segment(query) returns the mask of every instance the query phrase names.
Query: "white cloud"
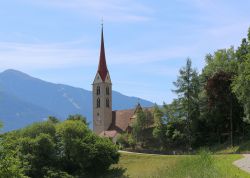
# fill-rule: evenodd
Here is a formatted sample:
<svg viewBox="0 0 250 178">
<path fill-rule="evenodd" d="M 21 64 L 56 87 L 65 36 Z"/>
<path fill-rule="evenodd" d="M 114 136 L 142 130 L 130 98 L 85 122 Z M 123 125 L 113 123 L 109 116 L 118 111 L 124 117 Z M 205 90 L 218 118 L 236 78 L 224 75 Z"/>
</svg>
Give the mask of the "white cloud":
<svg viewBox="0 0 250 178">
<path fill-rule="evenodd" d="M 30 68 L 37 69 L 60 68 L 74 66 L 84 63 L 85 64 L 91 63 L 92 56 L 96 55 L 94 50 L 86 50 L 78 48 L 73 48 L 69 45 L 63 44 L 38 44 L 12 43 L 0 42 L 0 57 L 1 69 L 13 68 L 20 69 L 28 69 Z"/>
<path fill-rule="evenodd" d="M 81 47 L 80 47 L 73 42 L 48 44 L 19 43 L 4 42 L 0 42 L 0 62 L 1 64 L 0 69 L 14 68 L 17 69 L 27 69 L 31 68 L 36 69 L 63 68 L 81 66 L 90 66 L 97 65 L 98 61 L 99 54 L 99 50 Z M 131 52 L 128 54 L 120 52 L 114 51 L 110 51 L 107 56 L 109 65 L 113 65 L 132 64 L 134 65 L 139 64 L 146 64 L 161 61 L 172 60 L 170 59 L 176 58 L 185 59 L 188 54 L 193 54 L 196 48 L 195 46 L 191 46 L 187 47 L 172 47 L 168 48 L 147 50 L 138 52 Z M 161 73 L 163 72 L 157 71 Z"/>
<path fill-rule="evenodd" d="M 150 50 L 145 49 L 145 51 L 133 52 L 129 54 L 121 54 L 123 53 L 117 54 L 117 52 L 112 52 L 111 50 L 109 60 L 110 62 L 110 59 L 113 64 L 137 64 L 154 63 L 152 62 L 171 60 L 175 58 L 177 58 L 184 59 L 188 57 L 188 55 L 192 54 L 196 51 L 197 47 L 196 45 L 189 45 L 185 46 L 171 46 L 163 47 L 162 45 L 160 49 L 148 49 Z"/>
<path fill-rule="evenodd" d="M 114 0 L 60 0 L 23 0 L 25 1 L 36 5 L 57 8 L 72 10 L 79 13 L 87 15 L 91 15 L 91 16 L 99 19 L 104 18 L 105 21 L 119 21 L 117 22 L 126 21 L 131 22 L 146 21 L 151 19 L 150 15 L 151 13 L 152 15 L 153 11 L 152 9 L 133 0 L 118 0 L 120 1 Z"/>
</svg>

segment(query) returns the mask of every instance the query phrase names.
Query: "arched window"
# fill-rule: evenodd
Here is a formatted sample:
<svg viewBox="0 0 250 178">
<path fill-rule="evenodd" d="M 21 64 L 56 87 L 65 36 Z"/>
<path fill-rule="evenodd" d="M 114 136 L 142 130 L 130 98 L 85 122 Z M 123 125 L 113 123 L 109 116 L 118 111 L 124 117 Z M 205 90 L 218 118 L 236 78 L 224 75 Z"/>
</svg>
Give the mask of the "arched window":
<svg viewBox="0 0 250 178">
<path fill-rule="evenodd" d="M 106 95 L 109 95 L 110 94 L 109 87 L 106 87 Z"/>
<path fill-rule="evenodd" d="M 110 107 L 109 103 L 109 99 L 106 99 L 106 107 L 110 108 L 108 107 Z"/>
<path fill-rule="evenodd" d="M 100 106 L 100 98 L 97 98 L 97 108 L 101 107 Z"/>
<path fill-rule="evenodd" d="M 97 95 L 100 95 L 100 86 L 97 86 L 97 90 L 96 91 Z"/>
</svg>

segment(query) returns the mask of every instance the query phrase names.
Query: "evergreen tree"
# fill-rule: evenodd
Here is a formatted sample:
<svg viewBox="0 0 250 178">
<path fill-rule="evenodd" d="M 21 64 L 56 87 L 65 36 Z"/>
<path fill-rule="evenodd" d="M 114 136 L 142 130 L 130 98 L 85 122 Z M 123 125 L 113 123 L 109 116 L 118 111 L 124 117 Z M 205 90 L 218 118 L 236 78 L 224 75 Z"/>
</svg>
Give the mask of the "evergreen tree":
<svg viewBox="0 0 250 178">
<path fill-rule="evenodd" d="M 164 139 L 165 134 L 164 133 L 164 126 L 163 117 L 163 113 L 157 105 L 154 106 L 153 115 L 154 123 L 153 136 L 158 139 L 159 139 L 159 140 L 161 143 L 161 145 Z"/>
<path fill-rule="evenodd" d="M 135 138 L 137 142 L 142 142 L 143 140 L 143 131 L 146 127 L 146 116 L 143 110 L 142 109 L 138 109 L 137 114 L 136 112 L 136 117 L 132 125 L 132 134 L 134 138 Z"/>
<path fill-rule="evenodd" d="M 183 113 L 182 117 L 181 115 L 180 117 L 185 119 L 186 123 L 186 133 L 188 137 L 189 141 L 189 146 L 191 146 L 192 136 L 191 134 L 192 126 L 198 118 L 199 116 L 199 97 L 198 97 L 200 89 L 199 78 L 198 74 L 196 70 L 192 68 L 192 64 L 191 59 L 188 58 L 186 62 L 186 66 L 180 69 L 179 73 L 181 74 L 178 77 L 176 82 L 174 82 L 174 84 L 177 89 L 172 91 L 178 94 L 178 101 L 179 99 L 181 113 Z"/>
</svg>

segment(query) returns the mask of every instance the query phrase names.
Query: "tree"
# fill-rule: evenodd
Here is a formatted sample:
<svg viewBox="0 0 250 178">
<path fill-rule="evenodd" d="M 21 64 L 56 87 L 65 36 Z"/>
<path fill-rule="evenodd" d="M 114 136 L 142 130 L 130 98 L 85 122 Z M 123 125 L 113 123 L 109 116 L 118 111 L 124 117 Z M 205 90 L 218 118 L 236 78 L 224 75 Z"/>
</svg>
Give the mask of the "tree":
<svg viewBox="0 0 250 178">
<path fill-rule="evenodd" d="M 250 51 L 249 52 L 250 48 L 249 43 L 246 38 L 243 38 L 242 41 L 241 46 L 237 49 L 236 54 L 237 60 L 241 63 L 247 60 L 247 55 L 248 55 Z"/>
<path fill-rule="evenodd" d="M 203 136 L 201 137 L 208 138 L 207 142 L 211 144 L 215 142 L 221 143 L 226 141 L 231 137 L 231 144 L 233 144 L 233 139 L 234 133 L 240 134 L 242 129 L 242 107 L 233 93 L 231 87 L 233 77 L 234 79 L 237 75 L 238 65 L 239 61 L 236 54 L 233 47 L 230 48 L 216 51 L 213 55 L 206 55 L 206 65 L 203 70 L 201 76 L 201 82 L 204 87 L 203 91 L 200 94 L 201 124 L 199 129 Z M 204 130 L 209 130 L 205 133 Z"/>
<path fill-rule="evenodd" d="M 215 138 L 221 138 L 222 135 L 225 135 L 230 133 L 231 143 L 233 146 L 233 140 L 234 130 L 236 130 L 236 125 L 239 129 L 240 128 L 242 124 L 242 118 L 241 114 L 242 112 L 241 107 L 235 95 L 232 93 L 231 88 L 232 78 L 232 74 L 230 74 L 222 71 L 217 73 L 207 81 L 207 85 L 205 87 L 208 98 L 208 109 L 212 115 L 210 119 L 211 124 L 213 125 L 211 128 L 211 132 L 217 133 L 217 137 Z"/>
<path fill-rule="evenodd" d="M 55 124 L 60 122 L 61 121 L 57 118 L 53 116 L 49 116 L 48 118 L 48 122 L 49 121 Z"/>
<path fill-rule="evenodd" d="M 243 104 L 244 108 L 244 112 L 245 116 L 244 120 L 249 123 L 250 123 L 250 98 L 249 94 L 250 88 L 250 72 L 249 74 L 250 68 L 250 42 L 249 44 L 250 38 L 250 29 L 249 27 L 248 34 L 248 39 L 244 38 L 241 45 L 236 52 L 237 56 L 237 60 L 239 61 L 238 66 L 238 74 L 234 79 L 232 85 L 233 91 L 236 95 L 240 102 Z"/>
<path fill-rule="evenodd" d="M 58 144 L 58 148 L 61 155 L 59 159 L 62 164 L 62 169 L 72 175 L 79 175 L 84 176 L 84 174 L 92 174 L 90 175 L 100 174 L 107 170 L 111 164 L 117 163 L 119 159 L 119 153 L 117 152 L 117 148 L 109 139 L 103 138 L 97 136 L 80 120 L 67 120 L 57 126 L 57 133 L 59 141 Z"/>
<path fill-rule="evenodd" d="M 44 177 L 47 173 L 47 169 L 49 169 L 53 168 L 53 167 L 56 162 L 56 153 L 55 144 L 52 139 L 53 139 L 50 135 L 42 133 L 37 136 L 38 137 L 32 138 L 27 137 L 20 139 L 20 150 L 19 150 L 21 154 L 20 157 L 23 162 L 27 162 L 29 166 L 25 169 L 26 174 L 30 177 Z"/>
<path fill-rule="evenodd" d="M 232 85 L 233 87 L 233 91 L 237 96 L 240 102 L 243 104 L 244 108 L 245 117 L 244 120 L 245 121 L 248 123 L 250 123 L 250 94 L 249 96 L 250 90 L 250 54 L 248 54 L 247 59 L 246 61 L 241 63 L 239 67 L 238 76 L 236 77 L 235 78 Z"/>
<path fill-rule="evenodd" d="M 135 138 L 137 142 L 142 142 L 143 140 L 143 131 L 146 127 L 146 116 L 143 110 L 142 109 L 138 109 L 136 115 L 136 117 L 132 125 L 132 134 L 134 138 Z"/>
<path fill-rule="evenodd" d="M 9 132 L 3 135 L 6 144 L 3 150 L 1 146 L 4 144 L 0 144 L 0 169 L 1 167 L 0 173 L 6 176 L 6 170 L 14 172 L 13 171 L 19 170 L 20 175 L 22 172 L 29 177 L 53 177 L 57 178 L 62 177 L 68 178 L 73 177 L 92 177 L 100 175 L 108 169 L 111 164 L 117 163 L 119 159 L 119 155 L 117 147 L 108 139 L 99 137 L 93 133 L 82 119 L 68 119 L 62 122 L 51 122 L 55 119 L 43 122 L 35 123 L 20 130 Z M 10 163 L 10 157 L 13 161 L 14 167 L 6 163 Z M 5 172 L 3 174 L 2 167 L 4 167 Z M 19 176 L 10 176 L 14 178 Z M 13 150 L 13 153 L 8 150 Z M 11 152 L 11 156 L 7 156 L 10 154 Z"/>
<path fill-rule="evenodd" d="M 151 111 L 149 109 L 145 109 L 144 111 L 145 117 L 145 129 L 149 128 L 153 123 L 154 122 L 152 118 L 153 118 Z"/>
<path fill-rule="evenodd" d="M 250 27 L 248 30 L 248 37 L 247 39 L 245 38 L 242 39 L 242 42 L 240 48 L 239 46 L 236 52 L 237 60 L 240 64 L 241 63 L 247 60 L 248 57 L 247 56 L 249 55 L 250 51 L 250 43 L 249 45 L 250 37 Z"/>
<path fill-rule="evenodd" d="M 165 148 L 182 149 L 182 150 L 186 148 L 186 145 L 188 145 L 188 140 L 189 142 L 188 136 L 186 132 L 186 124 L 185 120 L 178 120 L 173 122 L 169 122 L 166 124 L 165 131 Z"/>
<path fill-rule="evenodd" d="M 157 105 L 155 105 L 154 108 L 153 112 L 154 124 L 153 134 L 154 138 L 158 139 L 160 142 L 161 145 L 164 142 L 165 132 L 164 128 L 163 113 Z"/>
<path fill-rule="evenodd" d="M 191 59 L 188 58 L 186 62 L 186 66 L 182 68 L 179 72 L 180 74 L 177 79 L 177 81 L 173 83 L 177 89 L 172 91 L 178 94 L 178 98 L 180 105 L 180 109 L 182 110 L 183 116 L 179 116 L 185 119 L 186 123 L 186 132 L 188 136 L 189 140 L 189 146 L 191 146 L 191 137 L 192 139 L 191 133 L 192 125 L 194 121 L 198 119 L 199 115 L 199 97 L 198 97 L 200 90 L 199 76 L 196 70 L 192 68 L 192 64 Z"/>
<path fill-rule="evenodd" d="M 77 120 L 81 121 L 86 125 L 88 125 L 86 118 L 86 117 L 81 116 L 83 115 L 76 114 L 74 115 L 69 115 L 67 119 L 68 120 Z"/>
<path fill-rule="evenodd" d="M 213 55 L 209 54 L 205 57 L 206 64 L 202 71 L 201 77 L 201 81 L 204 86 L 208 79 L 218 72 L 222 71 L 232 74 L 233 76 L 237 74 L 238 67 L 236 55 L 233 47 L 232 47 L 228 49 L 217 50 Z"/>
<path fill-rule="evenodd" d="M 181 100 L 179 99 L 175 99 L 171 102 L 173 103 L 168 104 L 164 103 L 163 106 L 163 111 L 162 109 L 164 116 L 165 123 L 166 122 L 174 122 L 180 120 L 185 120 L 186 116 L 185 118 L 185 111 L 183 109 L 183 105 L 182 107 Z"/>
<path fill-rule="evenodd" d="M 24 171 L 22 167 L 22 165 L 20 161 L 17 156 L 16 152 L 15 151 L 6 149 L 4 146 L 5 142 L 4 144 L 1 140 L 0 142 L 0 177 L 9 178 L 15 177 L 18 178 L 26 178 L 25 174 L 24 176 Z"/>
<path fill-rule="evenodd" d="M 8 143 L 1 135 L 0 140 L 0 177 L 9 178 L 15 177 L 18 178 L 26 178 L 26 176 L 24 174 L 24 170 L 22 167 L 21 161 L 19 159 L 16 151 L 11 149 L 8 149 Z M 3 126 L 0 122 L 0 128 L 4 127 Z"/>
<path fill-rule="evenodd" d="M 123 134 L 119 134 L 117 137 L 116 143 L 120 145 L 119 146 L 121 147 L 121 149 L 125 147 L 128 147 L 129 143 L 128 145 L 128 133 L 121 133 Z"/>
</svg>

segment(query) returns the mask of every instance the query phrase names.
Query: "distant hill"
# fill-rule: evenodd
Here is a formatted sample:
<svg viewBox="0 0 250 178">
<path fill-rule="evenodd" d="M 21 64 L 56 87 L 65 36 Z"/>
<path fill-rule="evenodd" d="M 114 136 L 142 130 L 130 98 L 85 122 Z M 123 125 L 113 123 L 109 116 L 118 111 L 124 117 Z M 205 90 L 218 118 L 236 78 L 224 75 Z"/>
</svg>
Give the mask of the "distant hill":
<svg viewBox="0 0 250 178">
<path fill-rule="evenodd" d="M 30 76 L 19 71 L 10 69 L 0 73 L 0 119 L 4 124 L 4 131 L 7 131 L 23 127 L 33 122 L 44 120 L 51 115 L 59 118 L 64 119 L 70 114 L 80 114 L 85 115 L 92 128 L 92 92 L 84 89 L 73 87 L 67 85 L 50 83 Z M 113 91 L 113 110 L 134 108 L 138 100 L 138 97 L 130 97 L 123 95 L 119 92 Z M 140 99 L 141 105 L 145 107 L 153 106 L 152 102 L 146 100 Z"/>
</svg>

